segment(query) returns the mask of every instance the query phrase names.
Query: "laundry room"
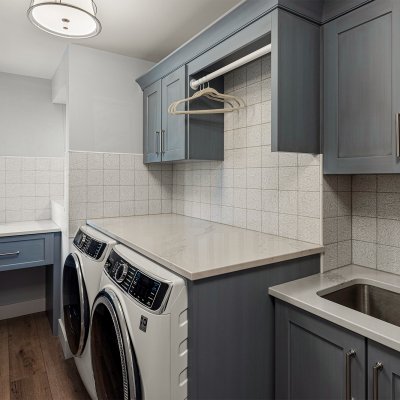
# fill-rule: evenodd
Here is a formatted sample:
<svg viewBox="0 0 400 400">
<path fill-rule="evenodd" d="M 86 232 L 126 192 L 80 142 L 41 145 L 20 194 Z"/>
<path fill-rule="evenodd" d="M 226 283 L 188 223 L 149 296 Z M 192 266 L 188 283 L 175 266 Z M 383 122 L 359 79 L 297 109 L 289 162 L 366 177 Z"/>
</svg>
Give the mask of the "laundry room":
<svg viewBox="0 0 400 400">
<path fill-rule="evenodd" d="M 400 1 L 394 0 L 124 0 L 3 0 L 0 5 L 0 156 L 0 400 L 147 400 L 400 399 L 400 100 L 396 88 L 399 78 Z"/>
</svg>

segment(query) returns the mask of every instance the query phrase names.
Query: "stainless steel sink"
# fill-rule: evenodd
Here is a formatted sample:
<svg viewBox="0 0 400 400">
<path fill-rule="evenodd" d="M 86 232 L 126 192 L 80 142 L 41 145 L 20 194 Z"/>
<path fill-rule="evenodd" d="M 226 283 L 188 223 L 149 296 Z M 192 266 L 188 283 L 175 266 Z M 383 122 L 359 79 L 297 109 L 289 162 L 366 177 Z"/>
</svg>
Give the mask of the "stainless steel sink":
<svg viewBox="0 0 400 400">
<path fill-rule="evenodd" d="M 353 285 L 325 294 L 320 294 L 321 297 L 336 303 L 363 313 L 400 327 L 400 293 L 393 292 L 379 287 L 367 284 L 353 284 Z"/>
</svg>

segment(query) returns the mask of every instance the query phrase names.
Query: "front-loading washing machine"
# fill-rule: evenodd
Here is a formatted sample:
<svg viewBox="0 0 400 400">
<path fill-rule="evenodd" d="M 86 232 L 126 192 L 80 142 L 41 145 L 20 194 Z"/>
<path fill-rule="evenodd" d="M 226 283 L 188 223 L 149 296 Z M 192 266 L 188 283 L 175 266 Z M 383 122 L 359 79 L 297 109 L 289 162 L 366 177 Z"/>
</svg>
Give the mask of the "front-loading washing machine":
<svg viewBox="0 0 400 400">
<path fill-rule="evenodd" d="M 187 398 L 188 328 L 187 310 L 188 300 L 186 283 L 183 279 L 125 246 L 118 244 L 112 250 L 105 265 L 100 284 L 100 290 L 93 306 L 91 321 L 91 355 L 96 391 L 99 399 L 183 400 Z"/>
<path fill-rule="evenodd" d="M 65 260 L 63 272 L 63 305 L 64 325 L 68 343 L 80 376 L 91 398 L 96 399 L 96 393 L 91 362 L 89 339 L 90 335 L 90 315 L 94 300 L 99 290 L 100 281 L 104 266 L 112 249 L 116 243 L 114 240 L 87 226 L 81 226 L 75 236 L 72 246 L 72 251 Z"/>
</svg>

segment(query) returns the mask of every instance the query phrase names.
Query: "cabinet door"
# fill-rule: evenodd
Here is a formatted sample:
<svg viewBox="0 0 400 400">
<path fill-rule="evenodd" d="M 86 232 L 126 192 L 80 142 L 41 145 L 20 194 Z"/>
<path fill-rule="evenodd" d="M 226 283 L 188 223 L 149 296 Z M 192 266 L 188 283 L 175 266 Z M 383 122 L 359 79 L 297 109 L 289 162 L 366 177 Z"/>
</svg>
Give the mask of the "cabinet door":
<svg viewBox="0 0 400 400">
<path fill-rule="evenodd" d="M 333 400 L 346 399 L 346 392 L 349 391 L 352 399 L 357 400 L 362 400 L 366 399 L 365 346 L 365 339 L 360 336 L 282 302 L 277 301 L 276 306 L 276 399 Z M 355 355 L 348 355 L 353 350 Z"/>
<path fill-rule="evenodd" d="M 368 398 L 372 400 L 387 400 L 400 399 L 400 353 L 372 341 L 368 341 L 368 391 L 369 395 Z M 374 398 L 374 389 L 378 390 L 375 396 Z"/>
<path fill-rule="evenodd" d="M 396 114 L 400 112 L 399 91 L 399 76 L 400 69 L 398 44 L 399 34 L 399 3 L 394 0 L 381 0 L 364 6 L 329 23 L 324 25 L 324 173 L 380 173 L 400 171 L 400 165 L 396 153 Z"/>
<path fill-rule="evenodd" d="M 161 80 L 144 89 L 143 98 L 143 113 L 144 117 L 143 126 L 143 131 L 144 135 L 143 140 L 143 145 L 144 163 L 152 163 L 161 161 Z"/>
<path fill-rule="evenodd" d="M 163 161 L 174 161 L 186 159 L 186 123 L 185 115 L 170 115 L 168 112 L 168 108 L 172 102 L 185 98 L 186 84 L 186 75 L 185 66 L 183 66 L 162 79 L 162 129 L 163 133 L 162 138 L 162 157 Z"/>
</svg>

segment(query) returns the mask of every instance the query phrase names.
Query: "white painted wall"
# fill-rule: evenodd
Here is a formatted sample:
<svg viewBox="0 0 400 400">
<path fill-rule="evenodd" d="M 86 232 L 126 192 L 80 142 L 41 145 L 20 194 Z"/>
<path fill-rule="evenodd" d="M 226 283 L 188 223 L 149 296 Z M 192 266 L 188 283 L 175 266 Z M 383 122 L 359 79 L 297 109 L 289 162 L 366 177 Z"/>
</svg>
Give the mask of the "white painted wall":
<svg viewBox="0 0 400 400">
<path fill-rule="evenodd" d="M 121 152 L 142 153 L 143 134 L 142 107 L 142 91 L 135 81 L 136 78 L 146 72 L 154 64 L 150 62 L 75 45 L 71 45 L 69 49 L 69 82 L 68 105 L 69 140 L 69 149 L 77 151 Z"/>
<path fill-rule="evenodd" d="M 0 72 L 0 156 L 64 156 L 65 128 L 65 106 L 52 104 L 52 89 L 50 80 L 5 73 Z"/>
</svg>

